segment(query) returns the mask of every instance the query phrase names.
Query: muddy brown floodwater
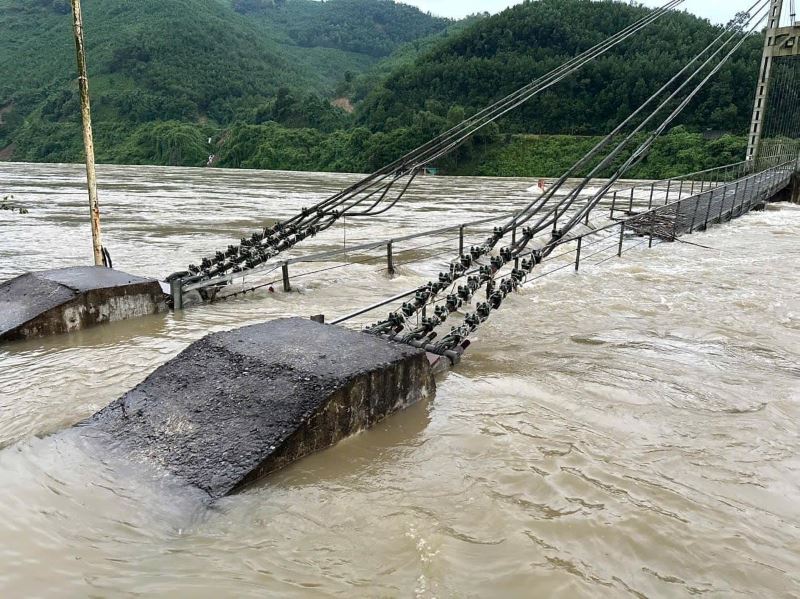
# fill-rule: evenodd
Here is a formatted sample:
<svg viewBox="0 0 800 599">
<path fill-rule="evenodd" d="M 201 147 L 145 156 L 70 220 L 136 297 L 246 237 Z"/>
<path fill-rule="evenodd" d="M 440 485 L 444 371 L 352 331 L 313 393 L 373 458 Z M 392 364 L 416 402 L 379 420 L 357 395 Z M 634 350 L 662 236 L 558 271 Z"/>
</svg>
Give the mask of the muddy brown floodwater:
<svg viewBox="0 0 800 599">
<path fill-rule="evenodd" d="M 443 236 L 438 246 L 394 248 L 400 273 L 390 280 L 381 255 L 348 255 L 349 266 L 305 277 L 297 275 L 336 263 L 296 265 L 293 294 L 262 290 L 215 305 L 0 348 L 0 587 L 3 597 L 46 596 L 514 597 L 705 596 L 797 597 L 800 583 L 800 211 L 788 207 L 754 214 L 689 238 L 707 248 L 680 243 L 639 249 L 600 264 L 607 254 L 585 260 L 579 275 L 568 269 L 527 286 L 481 329 L 463 363 L 439 384 L 437 397 L 272 477 L 257 487 L 209 507 L 158 472 L 144 474 L 123 462 L 90 452 L 73 432 L 55 434 L 99 410 L 202 335 L 286 315 L 339 315 L 435 276 L 456 242 Z M 118 269 L 163 277 L 271 219 L 286 216 L 354 180 L 346 175 L 120 167 L 99 169 L 106 241 Z M 31 213 L 0 216 L 0 281 L 30 269 L 88 263 L 91 248 L 80 166 L 1 164 L 0 195 L 13 194 Z M 352 244 L 492 215 L 528 201 L 529 180 L 425 178 L 406 203 L 374 222 L 347 222 L 301 248 L 307 251 Z"/>
</svg>

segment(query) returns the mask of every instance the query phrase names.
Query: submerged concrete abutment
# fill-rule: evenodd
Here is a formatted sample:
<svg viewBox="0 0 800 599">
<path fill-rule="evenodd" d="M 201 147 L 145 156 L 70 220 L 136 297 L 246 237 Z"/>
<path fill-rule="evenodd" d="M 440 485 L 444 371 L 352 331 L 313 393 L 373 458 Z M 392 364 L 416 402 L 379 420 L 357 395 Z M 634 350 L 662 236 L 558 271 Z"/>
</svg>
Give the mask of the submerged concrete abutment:
<svg viewBox="0 0 800 599">
<path fill-rule="evenodd" d="M 28 339 L 73 332 L 101 324 L 156 314 L 167 310 L 164 294 L 159 283 L 155 280 L 132 275 L 119 271 L 101 267 L 71 267 L 39 272 L 27 273 L 0 284 L 0 342 Z"/>
<path fill-rule="evenodd" d="M 131 460 L 161 468 L 216 499 L 236 491 L 305 456 L 328 447 L 435 393 L 435 384 L 426 352 L 362 333 L 293 317 L 204 337 L 150 375 L 144 382 L 80 425 L 84 432 L 103 443 L 123 451 Z"/>
</svg>

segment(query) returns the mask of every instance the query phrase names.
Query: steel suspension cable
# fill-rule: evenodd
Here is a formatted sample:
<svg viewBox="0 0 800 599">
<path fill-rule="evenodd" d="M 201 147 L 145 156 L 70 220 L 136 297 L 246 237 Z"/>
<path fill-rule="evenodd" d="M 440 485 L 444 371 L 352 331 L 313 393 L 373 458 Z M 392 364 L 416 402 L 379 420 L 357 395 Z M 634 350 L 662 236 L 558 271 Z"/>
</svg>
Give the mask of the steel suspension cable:
<svg viewBox="0 0 800 599">
<path fill-rule="evenodd" d="M 552 78 L 560 76 L 594 59 L 648 26 L 684 2 L 684 0 L 671 0 L 661 7 L 650 12 L 646 16 L 573 58 L 495 103 L 487 107 L 420 147 L 408 153 L 375 173 L 392 172 L 399 168 L 408 167 L 411 162 L 421 163 L 428 162 L 438 155 L 442 148 L 448 146 L 458 137 L 463 135 L 466 130 L 475 127 L 480 128 L 524 102 L 540 91 L 540 87 L 549 83 Z M 478 129 L 472 129 L 473 134 Z"/>
<path fill-rule="evenodd" d="M 622 175 L 644 158 L 656 139 L 683 109 L 741 46 L 749 35 L 740 31 L 733 35 L 702 65 L 686 80 L 682 86 L 668 98 L 613 152 L 585 179 L 579 189 L 583 189 L 593 175 L 610 165 L 612 160 L 623 151 L 627 143 L 634 140 L 635 135 L 643 130 L 643 126 L 651 120 L 674 99 L 688 84 L 695 77 L 737 36 L 741 38 L 729 52 L 689 94 L 665 121 L 643 142 L 639 146 L 623 164 L 592 197 L 588 199 L 585 206 L 573 216 L 563 229 L 568 230 L 589 212 L 593 210 L 599 202 Z M 578 194 L 573 194 L 568 200 L 554 206 L 548 214 L 553 217 L 553 224 L 570 209 Z M 547 215 L 533 229 L 538 231 L 537 227 L 544 227 L 549 226 L 550 222 L 545 222 Z M 754 15 L 750 20 L 755 19 L 758 15 Z"/>
<path fill-rule="evenodd" d="M 672 2 L 657 11 L 650 17 L 637 24 L 632 25 L 633 30 L 616 40 L 610 40 L 605 49 L 598 46 L 584 54 L 593 53 L 584 59 L 582 55 L 573 60 L 576 64 L 567 63 L 558 70 L 562 72 L 551 72 L 548 77 L 559 77 L 552 81 L 545 81 L 543 77 L 535 82 L 545 87 L 536 90 L 537 94 L 559 82 L 586 63 L 583 60 L 593 60 L 647 26 L 654 21 L 662 16 L 663 12 L 667 12 L 678 6 L 681 2 Z M 530 97 L 512 99 L 493 120 L 501 117 L 530 99 Z M 461 143 L 466 137 L 462 137 L 453 141 L 427 160 L 432 161 L 437 159 Z"/>
<path fill-rule="evenodd" d="M 735 27 L 736 31 L 637 127 L 584 178 L 582 182 L 543 216 L 533 227 L 529 228 L 515 248 L 518 253 L 535 234 L 547 228 L 552 224 L 555 228 L 559 218 L 569 210 L 579 194 L 598 172 L 609 166 L 614 159 L 622 152 L 638 133 L 687 87 L 690 82 L 739 35 L 739 41 L 712 69 L 706 76 L 679 104 L 673 111 L 639 147 L 634 150 L 631 155 L 623 164 L 568 222 L 562 229 L 554 232 L 552 241 L 556 241 L 591 212 L 620 177 L 645 156 L 654 142 L 685 107 L 741 46 L 747 37 L 743 30 L 744 26 L 756 20 L 755 28 L 766 15 L 758 16 L 768 7 L 768 1 L 764 0 L 763 6 L 745 22 L 744 18 L 737 19 Z"/>
<path fill-rule="evenodd" d="M 415 176 L 419 168 L 434 156 L 439 156 L 451 150 L 481 128 L 518 106 L 543 89 L 552 85 L 633 35 L 685 1 L 672 0 L 613 36 L 586 51 L 545 75 L 422 146 L 342 191 L 304 210 L 299 214 L 242 240 L 240 246 L 229 246 L 227 252 L 217 252 L 214 257 L 204 259 L 200 267 L 191 266 L 188 273 L 177 273 L 169 278 L 184 276 L 187 283 L 207 279 L 230 271 L 237 272 L 257 265 L 292 247 L 297 243 L 328 228 L 342 216 L 377 193 L 383 191 L 379 201 L 365 211 L 353 216 L 373 216 L 386 210 L 374 211 L 379 203 L 384 200 L 394 182 L 403 175 Z M 393 180 L 363 198 L 356 199 L 348 206 L 339 211 L 335 208 L 393 176 Z M 404 191 L 390 203 L 389 209 L 399 201 Z"/>
<path fill-rule="evenodd" d="M 634 112 L 569 169 L 555 182 L 544 196 L 529 204 L 520 214 L 524 213 L 533 209 L 538 205 L 542 205 L 550 200 L 569 178 L 582 168 L 605 147 L 653 101 L 676 81 L 698 60 L 724 37 L 727 32 L 727 28 L 720 35 L 698 54 L 674 76 L 647 100 Z M 506 232 L 521 224 L 517 214 L 504 228 Z"/>
<path fill-rule="evenodd" d="M 494 278 L 485 280 L 487 288 L 487 301 L 477 306 L 475 313 L 466 315 L 463 326 L 452 328 L 450 333 L 441 341 L 427 349 L 447 355 L 452 358 L 457 358 L 461 354 L 452 355 L 453 350 L 460 345 L 465 349 L 464 344 L 467 339 L 481 324 L 487 320 L 492 312 L 500 308 L 505 298 L 520 285 L 524 282 L 528 272 L 532 271 L 536 264 L 541 262 L 560 243 L 556 239 L 550 247 L 531 253 L 532 260 L 525 261 L 521 270 L 516 268 L 502 280 L 499 286 L 494 288 Z M 680 114 L 695 96 L 744 43 L 746 35 L 732 48 L 720 63 L 712 70 L 662 123 L 651 136 L 649 140 L 643 143 L 625 164 L 632 165 L 642 149 L 665 130 L 669 123 Z M 421 327 L 417 330 L 425 333 L 425 338 L 433 340 L 436 327 Z M 751 32 L 762 22 L 766 14 L 759 18 L 757 14 L 750 18 L 750 22 L 758 18 Z M 572 226 L 581 219 L 576 214 L 571 222 Z M 599 191 L 596 197 L 602 197 L 602 191 Z M 439 325 L 445 320 L 439 317 Z"/>
<path fill-rule="evenodd" d="M 405 303 L 399 312 L 408 317 L 425 306 L 429 297 L 438 294 L 451 282 L 469 274 L 468 270 L 475 260 L 487 254 L 505 234 L 511 228 L 520 223 L 520 215 L 525 213 L 528 208 L 538 202 L 541 207 L 553 196 L 555 192 L 571 173 L 571 168 L 546 195 L 544 201 L 538 200 L 515 215 L 506 227 L 496 229 L 493 237 L 489 239 L 481 246 L 471 248 L 471 256 L 464 256 L 451 263 L 450 273 L 440 273 L 438 283 L 431 283 L 418 289 L 414 303 Z M 683 74 L 698 60 L 724 38 L 728 31 L 735 28 L 733 24 L 694 58 L 674 77 L 617 128 L 602 142 L 590 151 L 590 155 L 595 154 L 619 132 L 624 126 L 631 121 Z M 498 257 L 493 258 L 492 265 L 480 268 L 478 279 L 468 278 L 467 285 L 459 290 L 462 300 L 484 283 L 489 281 L 498 268 L 512 259 L 512 253 L 508 249 Z M 667 103 L 666 101 L 644 121 L 646 125 Z M 704 66 L 730 42 L 731 37 L 702 65 Z M 689 84 L 690 78 L 670 96 L 672 98 Z M 577 163 L 576 168 L 585 163 L 586 157 Z M 376 325 L 382 327 L 389 321 L 385 321 Z M 449 305 L 455 305 L 457 301 L 451 301 Z M 692 74 L 692 79 L 696 74 L 699 70 Z M 390 315 L 390 321 L 394 318 Z"/>
<path fill-rule="evenodd" d="M 387 175 L 399 169 L 408 172 L 412 172 L 449 152 L 479 130 L 558 82 L 627 39 L 682 3 L 685 0 L 672 0 L 662 7 L 654 11 L 625 29 L 560 66 L 470 118 L 426 144 L 371 175 L 361 183 L 371 181 L 376 175 L 383 174 Z M 350 198 L 340 196 L 352 188 L 329 199 L 335 201 L 326 207 L 337 207 Z M 342 215 L 361 203 L 362 199 L 356 199 L 353 204 L 342 210 Z"/>
<path fill-rule="evenodd" d="M 724 37 L 730 33 L 725 41 L 675 90 L 653 111 L 609 154 L 585 176 L 579 185 L 569 192 L 566 197 L 561 200 L 561 204 L 566 203 L 570 206 L 581 192 L 597 174 L 609 166 L 612 162 L 648 123 L 686 88 L 691 81 L 695 77 L 717 57 L 736 37 L 742 33 L 741 24 L 735 20 L 710 44 L 697 55 L 669 82 L 653 95 L 600 144 L 611 141 L 612 136 L 632 121 L 633 117 L 637 115 L 668 88 L 676 79 L 685 74 L 688 68 L 714 47 Z M 538 208 L 519 218 L 513 220 L 512 227 L 523 225 L 539 212 L 565 182 L 577 170 L 574 166 L 549 191 L 548 197 L 541 202 Z M 546 217 L 552 217 L 559 205 L 555 205 L 533 228 L 533 232 L 537 233 L 553 224 L 557 223 L 557 218 L 549 222 Z M 746 15 L 761 3 L 760 11 L 768 6 L 768 0 L 758 0 L 749 10 Z"/>
<path fill-rule="evenodd" d="M 516 256 L 506 247 L 497 257 L 493 258 L 491 267 L 481 267 L 479 278 L 470 277 L 466 288 L 459 288 L 459 295 L 448 297 L 447 306 L 438 308 L 434 317 L 429 319 L 423 318 L 422 325 L 401 339 L 406 342 L 421 343 L 434 337 L 436 328 L 446 319 L 447 315 L 459 308 L 466 296 L 470 296 L 485 284 L 489 301 L 478 306 L 475 314 L 468 315 L 463 326 L 455 329 L 437 347 L 441 349 L 452 349 L 454 341 L 465 339 L 468 333 L 475 330 L 514 288 L 543 258 L 547 254 L 541 253 L 532 260 L 524 261 L 522 270 L 516 268 L 497 290 L 493 289 L 494 274 Z M 453 279 L 442 272 L 439 285 L 431 284 L 419 290 L 415 304 L 405 304 L 399 313 L 390 314 L 390 318 L 372 327 L 374 333 L 395 335 L 404 328 L 408 316 L 418 309 L 419 304 L 426 305 L 430 297 Z M 734 47 L 672 112 L 651 137 L 636 150 L 619 172 L 623 172 L 637 161 L 652 143 L 718 71 L 744 42 L 747 36 L 743 36 Z M 677 96 L 700 71 L 731 42 L 733 35 L 710 57 L 637 128 L 637 132 Z M 741 34 L 745 23 L 753 21 L 758 15 L 744 13 L 732 23 L 731 27 L 737 33 Z M 573 216 L 568 229 L 574 226 L 578 219 Z M 554 249 L 558 237 L 550 242 Z M 520 222 L 516 216 L 511 222 Z M 596 198 L 602 197 L 602 193 L 597 193 Z M 461 257 L 462 266 L 465 260 Z M 451 275 L 454 270 L 451 264 Z"/>
<path fill-rule="evenodd" d="M 711 78 L 716 75 L 719 71 L 741 47 L 749 35 L 756 29 L 766 16 L 766 13 L 760 17 L 754 15 L 749 22 L 756 20 L 750 31 L 742 36 L 738 42 L 727 54 L 697 85 L 691 92 L 648 137 L 633 153 L 600 190 L 587 202 L 587 206 L 573 216 L 566 226 L 567 231 L 596 206 L 611 186 L 627 171 L 646 156 L 657 138 L 661 136 L 666 129 L 706 85 Z"/>
</svg>

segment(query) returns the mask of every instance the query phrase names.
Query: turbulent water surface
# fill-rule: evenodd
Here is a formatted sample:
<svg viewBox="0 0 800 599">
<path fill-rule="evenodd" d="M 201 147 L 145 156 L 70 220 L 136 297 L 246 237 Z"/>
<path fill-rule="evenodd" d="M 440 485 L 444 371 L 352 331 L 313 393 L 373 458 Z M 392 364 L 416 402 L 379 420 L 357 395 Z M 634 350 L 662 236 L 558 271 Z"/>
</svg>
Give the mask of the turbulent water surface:
<svg viewBox="0 0 800 599">
<path fill-rule="evenodd" d="M 380 253 L 348 253 L 343 261 L 292 265 L 294 293 L 284 294 L 277 285 L 212 305 L 0 349 L 0 591 L 3 596 L 370 596 L 714 596 L 791 597 L 800 595 L 800 212 L 787 207 L 754 214 L 687 239 L 704 247 L 682 243 L 633 248 L 620 259 L 606 260 L 613 249 L 586 259 L 578 275 L 569 268 L 524 287 L 481 329 L 461 366 L 439 382 L 438 396 L 326 451 L 302 461 L 247 491 L 210 507 L 166 477 L 89 450 L 69 427 L 106 405 L 202 335 L 286 315 L 340 315 L 433 277 L 457 246 L 451 234 L 400 244 L 394 249 L 399 273 L 390 279 Z M 354 180 L 346 175 L 117 167 L 100 168 L 105 240 L 117 268 L 138 274 L 166 276 L 274 218 L 286 216 Z M 3 164 L 0 168 L 0 197 L 12 193 L 30 214 L 0 213 L 0 281 L 27 270 L 86 263 L 91 251 L 80 167 Z M 502 213 L 529 201 L 529 180 L 425 178 L 409 200 L 375 222 L 346 222 L 294 253 L 336 248 Z M 382 317 L 385 308 L 352 324 Z"/>
</svg>

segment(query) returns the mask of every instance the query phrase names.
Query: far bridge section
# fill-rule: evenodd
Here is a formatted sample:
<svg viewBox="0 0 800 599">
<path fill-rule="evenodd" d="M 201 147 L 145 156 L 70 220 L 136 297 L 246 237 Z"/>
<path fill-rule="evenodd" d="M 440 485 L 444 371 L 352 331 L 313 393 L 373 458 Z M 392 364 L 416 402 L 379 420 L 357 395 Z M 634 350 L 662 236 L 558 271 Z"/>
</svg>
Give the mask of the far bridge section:
<svg viewBox="0 0 800 599">
<path fill-rule="evenodd" d="M 742 177 L 717 186 L 709 190 L 672 203 L 631 217 L 620 222 L 620 226 L 623 235 L 626 227 L 633 233 L 673 242 L 683 235 L 705 230 L 711 225 L 723 223 L 744 215 L 754 209 L 763 209 L 769 201 L 799 201 L 800 188 L 798 184 L 798 160 L 794 159 L 760 172 Z"/>
</svg>

